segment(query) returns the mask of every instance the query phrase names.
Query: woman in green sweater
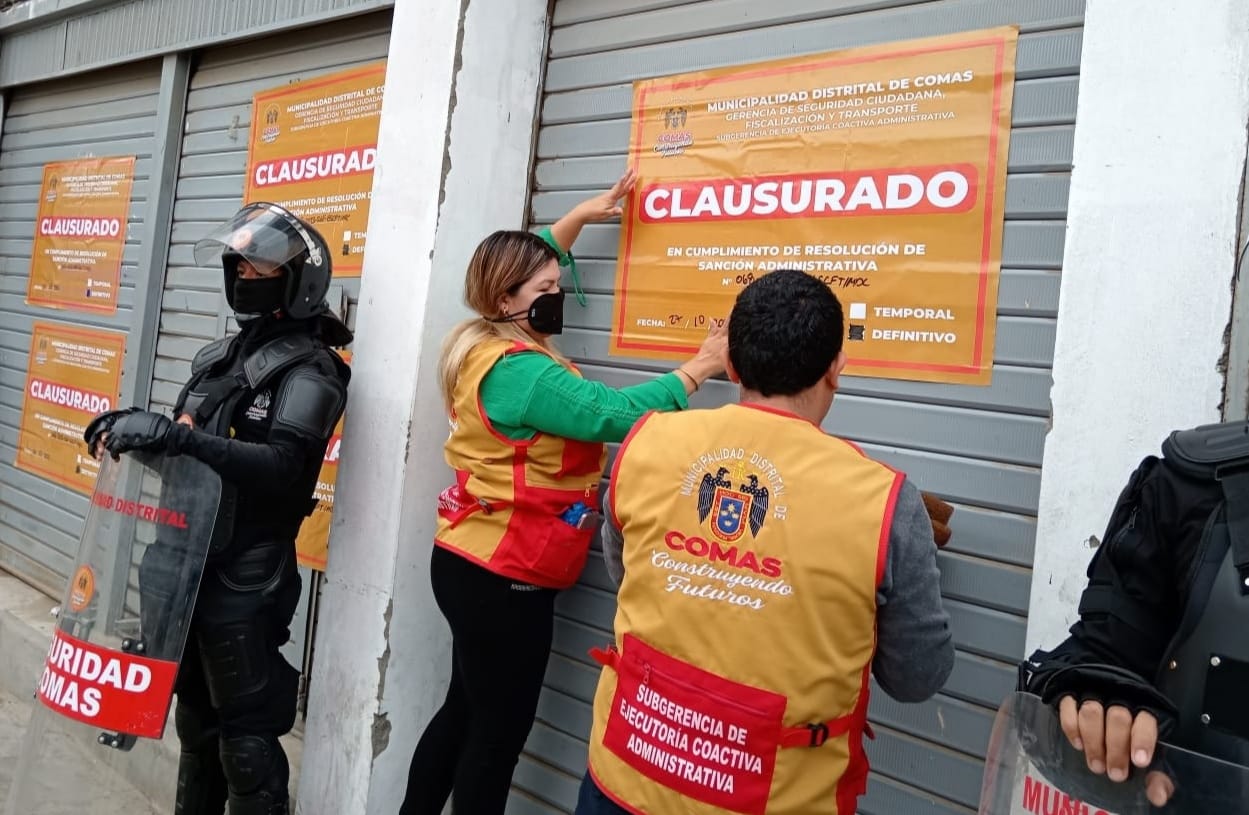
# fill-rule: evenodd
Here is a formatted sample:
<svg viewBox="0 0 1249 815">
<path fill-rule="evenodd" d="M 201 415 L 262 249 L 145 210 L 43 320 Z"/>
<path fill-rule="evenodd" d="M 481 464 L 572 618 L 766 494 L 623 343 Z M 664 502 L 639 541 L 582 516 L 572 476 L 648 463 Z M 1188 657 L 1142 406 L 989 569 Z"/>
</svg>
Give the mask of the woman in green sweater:
<svg viewBox="0 0 1249 815">
<path fill-rule="evenodd" d="M 711 329 L 697 354 L 670 373 L 620 390 L 584 378 L 550 341 L 562 331 L 563 293 L 559 285 L 561 265 L 569 266 L 578 301 L 585 305 L 570 248 L 585 224 L 621 216 L 620 199 L 631 191 L 636 177 L 629 171 L 605 194 L 588 199 L 543 232 L 499 231 L 484 239 L 466 271 L 465 301 L 479 315 L 458 325 L 445 340 L 439 374 L 451 426 L 444 453 L 457 478 L 439 497 L 437 531 L 431 565 L 432 590 L 454 636 L 451 678 L 446 700 L 425 731 L 414 753 L 401 815 L 438 815 L 449 798 L 457 815 L 502 815 L 513 771 L 531 727 L 550 651 L 556 593 L 576 582 L 599 518 L 598 490 L 605 458 L 604 443 L 621 441 L 644 412 L 686 409 L 688 397 L 708 378 L 724 371 L 727 336 L 724 326 Z"/>
</svg>

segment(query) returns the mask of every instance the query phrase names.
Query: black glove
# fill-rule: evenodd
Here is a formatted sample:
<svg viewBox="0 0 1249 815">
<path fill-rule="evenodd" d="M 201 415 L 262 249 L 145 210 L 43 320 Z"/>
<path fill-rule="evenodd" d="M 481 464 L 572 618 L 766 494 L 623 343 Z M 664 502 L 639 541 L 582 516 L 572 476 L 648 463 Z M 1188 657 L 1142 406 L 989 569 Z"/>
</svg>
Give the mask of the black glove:
<svg viewBox="0 0 1249 815">
<path fill-rule="evenodd" d="M 1044 702 L 1057 708 L 1063 697 L 1070 695 L 1075 699 L 1078 706 L 1089 700 L 1097 701 L 1107 709 L 1113 706 L 1123 706 L 1134 715 L 1140 712 L 1148 712 L 1158 720 L 1159 739 L 1169 735 L 1175 724 L 1178 713 L 1174 703 L 1163 693 L 1141 676 L 1125 668 L 1107 664 L 1086 663 L 1066 666 L 1034 676 L 1027 684 L 1030 691 L 1041 697 Z"/>
<path fill-rule="evenodd" d="M 118 418 L 113 424 L 105 445 L 108 452 L 114 456 L 133 450 L 164 451 L 173 422 L 164 415 L 148 411 L 137 411 Z"/>
<path fill-rule="evenodd" d="M 99 414 L 86 426 L 83 436 L 84 440 L 87 444 L 89 454 L 93 456 L 100 438 L 104 433 L 110 433 L 118 418 L 140 411 L 139 407 L 131 407 L 125 409 L 109 411 Z"/>
</svg>

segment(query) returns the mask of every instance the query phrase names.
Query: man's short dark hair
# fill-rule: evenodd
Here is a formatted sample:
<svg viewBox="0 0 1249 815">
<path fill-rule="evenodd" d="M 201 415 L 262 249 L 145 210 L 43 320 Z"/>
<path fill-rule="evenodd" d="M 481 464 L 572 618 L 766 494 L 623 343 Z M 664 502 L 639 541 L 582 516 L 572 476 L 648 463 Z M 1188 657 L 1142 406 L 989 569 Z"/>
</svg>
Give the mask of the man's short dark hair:
<svg viewBox="0 0 1249 815">
<path fill-rule="evenodd" d="M 844 325 L 841 305 L 827 285 L 803 272 L 785 269 L 768 273 L 748 285 L 739 295 L 731 313 L 728 342 L 730 360 L 745 388 L 765 396 L 789 396 L 798 394 L 815 385 L 828 370 L 843 347 Z"/>
</svg>

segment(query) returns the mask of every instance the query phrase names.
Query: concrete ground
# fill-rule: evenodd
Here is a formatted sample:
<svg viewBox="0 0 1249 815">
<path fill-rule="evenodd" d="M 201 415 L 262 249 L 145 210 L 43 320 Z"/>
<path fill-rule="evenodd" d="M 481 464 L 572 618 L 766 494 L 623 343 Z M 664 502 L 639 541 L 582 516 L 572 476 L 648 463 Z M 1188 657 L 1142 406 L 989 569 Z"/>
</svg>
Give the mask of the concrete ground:
<svg viewBox="0 0 1249 815">
<path fill-rule="evenodd" d="M 130 754 L 98 747 L 90 730 L 80 727 L 75 738 L 63 738 L 47 750 L 41 762 L 22 777 L 30 777 L 55 800 L 65 800 L 64 807 L 39 809 L 35 815 L 121 815 L 159 815 L 172 812 L 179 751 L 171 714 L 163 741 L 142 740 Z M 22 751 L 22 745 L 33 705 L 37 704 L 33 695 L 53 633 L 55 601 L 0 569 L 0 814 L 5 815 L 32 815 L 28 812 L 8 813 L 3 809 Z M 295 732 L 281 739 L 290 761 L 292 804 L 297 786 L 303 739 Z M 59 768 L 81 768 L 75 775 Z"/>
<path fill-rule="evenodd" d="M 32 791 L 40 803 L 37 812 L 41 815 L 81 815 L 86 812 L 110 815 L 160 815 L 162 810 L 153 805 L 148 798 L 109 767 L 92 758 L 82 746 L 50 741 L 43 753 L 42 767 L 21 776 L 34 786 Z M 6 801 L 18 767 L 26 731 L 35 701 L 29 697 L 22 699 L 0 689 L 0 802 Z"/>
</svg>

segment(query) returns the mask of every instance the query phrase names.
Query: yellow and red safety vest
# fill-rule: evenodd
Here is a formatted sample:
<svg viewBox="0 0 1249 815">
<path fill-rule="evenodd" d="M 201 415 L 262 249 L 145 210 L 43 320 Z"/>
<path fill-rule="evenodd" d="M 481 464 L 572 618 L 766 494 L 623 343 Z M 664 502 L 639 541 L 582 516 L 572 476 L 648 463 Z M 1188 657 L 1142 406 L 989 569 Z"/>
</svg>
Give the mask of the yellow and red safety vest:
<svg viewBox="0 0 1249 815">
<path fill-rule="evenodd" d="M 445 445 L 445 458 L 456 474 L 456 482 L 439 496 L 436 544 L 452 550 L 500 575 L 543 587 L 566 588 L 574 584 L 584 565 L 594 525 L 573 526 L 560 517 L 573 505 L 582 501 L 592 513 L 599 509 L 598 491 L 606 455 L 604 445 L 539 434 L 528 440 L 512 440 L 495 431 L 480 402 L 480 385 L 491 368 L 507 354 L 528 351 L 547 352 L 539 346 L 504 340 L 487 340 L 471 349 L 460 370 L 451 419 L 452 431 Z"/>
<path fill-rule="evenodd" d="M 800 417 L 753 405 L 732 405 L 715 410 L 648 416 L 635 427 L 617 456 L 610 488 L 615 521 L 623 533 L 625 575 L 619 591 L 614 646 L 594 654 L 605 666 L 596 692 L 589 762 L 594 781 L 612 799 L 632 813 L 698 815 L 831 812 L 852 815 L 869 770 L 862 746 L 868 703 L 869 674 L 876 643 L 876 591 L 882 576 L 893 509 L 903 477 Z"/>
</svg>

